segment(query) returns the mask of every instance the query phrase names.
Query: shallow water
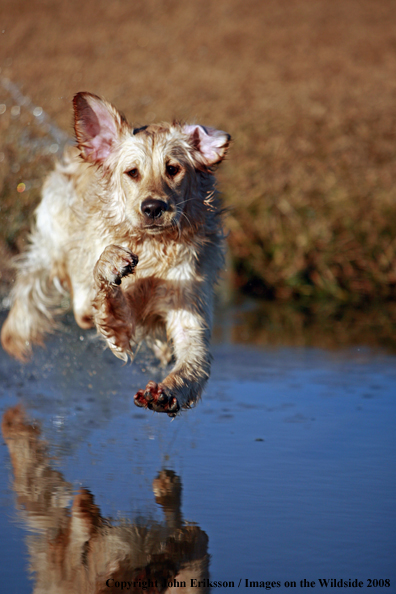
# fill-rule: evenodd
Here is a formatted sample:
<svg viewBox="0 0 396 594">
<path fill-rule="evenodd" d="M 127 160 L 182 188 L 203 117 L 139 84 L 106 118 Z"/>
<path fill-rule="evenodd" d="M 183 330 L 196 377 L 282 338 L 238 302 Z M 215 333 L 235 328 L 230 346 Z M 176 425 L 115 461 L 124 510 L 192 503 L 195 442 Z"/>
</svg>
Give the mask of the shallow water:
<svg viewBox="0 0 396 594">
<path fill-rule="evenodd" d="M 340 591 L 339 580 L 363 582 L 352 591 L 396 593 L 395 426 L 396 410 L 396 356 L 363 348 L 334 351 L 306 348 L 256 348 L 223 342 L 215 344 L 212 376 L 202 402 L 173 421 L 166 416 L 146 412 L 133 406 L 132 395 L 150 379 L 159 378 L 154 361 L 143 351 L 137 363 L 124 366 L 87 332 L 83 334 L 70 321 L 63 332 L 49 340 L 46 350 L 36 349 L 32 362 L 24 366 L 11 360 L 3 351 L 0 355 L 1 415 L 19 402 L 36 430 L 12 426 L 1 449 L 0 530 L 1 592 L 31 592 L 37 582 L 44 592 L 80 592 L 89 572 L 95 567 L 98 591 L 121 592 L 121 578 L 138 581 L 151 576 L 161 586 L 165 578 L 194 584 L 193 592 L 218 590 L 213 582 L 227 582 L 229 590 L 273 589 L 278 592 L 322 590 Z M 86 491 L 87 508 L 76 506 L 84 488 L 94 497 L 95 507 Z M 319 581 L 334 578 L 335 585 L 322 586 Z M 15 452 L 12 467 L 9 450 Z M 171 591 L 183 593 L 182 586 Z"/>
</svg>

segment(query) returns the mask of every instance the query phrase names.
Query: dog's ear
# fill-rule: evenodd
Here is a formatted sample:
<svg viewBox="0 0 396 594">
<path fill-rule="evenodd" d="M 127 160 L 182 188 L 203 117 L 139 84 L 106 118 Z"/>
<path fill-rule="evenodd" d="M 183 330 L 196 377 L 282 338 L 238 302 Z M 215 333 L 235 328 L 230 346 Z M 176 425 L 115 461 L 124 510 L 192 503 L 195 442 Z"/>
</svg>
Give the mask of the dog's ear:
<svg viewBox="0 0 396 594">
<path fill-rule="evenodd" d="M 80 92 L 74 96 L 73 102 L 74 110 L 74 125 L 77 142 L 83 158 L 90 163 L 103 163 L 113 150 L 120 138 L 122 129 L 126 124 L 125 118 L 110 104 L 95 95 L 85 92 Z"/>
<path fill-rule="evenodd" d="M 189 142 L 195 150 L 194 156 L 198 163 L 206 168 L 210 167 L 221 162 L 224 158 L 230 143 L 231 137 L 226 132 L 198 125 L 185 125 L 182 130 L 189 138 Z"/>
</svg>

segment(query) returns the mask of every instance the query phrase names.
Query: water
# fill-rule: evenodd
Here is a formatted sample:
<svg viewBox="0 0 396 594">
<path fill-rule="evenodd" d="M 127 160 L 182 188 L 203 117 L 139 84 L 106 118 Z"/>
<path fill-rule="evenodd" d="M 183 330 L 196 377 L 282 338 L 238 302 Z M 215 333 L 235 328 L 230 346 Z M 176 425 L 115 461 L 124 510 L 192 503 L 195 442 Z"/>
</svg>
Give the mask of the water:
<svg viewBox="0 0 396 594">
<path fill-rule="evenodd" d="M 69 322 L 64 331 L 50 340 L 45 350 L 36 349 L 32 362 L 23 366 L 0 352 L 1 415 L 19 403 L 35 430 L 12 426 L 0 451 L 1 461 L 0 504 L 0 580 L 2 592 L 39 592 L 121 592 L 122 580 L 136 583 L 135 592 L 140 592 L 145 579 L 155 581 L 160 592 L 165 579 L 180 582 L 169 592 L 217 592 L 216 582 L 227 582 L 229 591 L 273 590 L 277 592 L 342 591 L 338 580 L 351 580 L 352 591 L 396 593 L 395 431 L 396 405 L 396 357 L 377 350 L 361 348 L 327 351 L 314 348 L 256 348 L 221 341 L 213 347 L 214 360 L 212 376 L 202 402 L 175 420 L 136 408 L 131 400 L 134 392 L 159 375 L 153 360 L 144 351 L 138 364 L 122 366 L 101 344 Z M 14 452 L 14 469 L 10 460 L 9 449 Z M 322 580 L 335 579 L 326 587 Z"/>
</svg>

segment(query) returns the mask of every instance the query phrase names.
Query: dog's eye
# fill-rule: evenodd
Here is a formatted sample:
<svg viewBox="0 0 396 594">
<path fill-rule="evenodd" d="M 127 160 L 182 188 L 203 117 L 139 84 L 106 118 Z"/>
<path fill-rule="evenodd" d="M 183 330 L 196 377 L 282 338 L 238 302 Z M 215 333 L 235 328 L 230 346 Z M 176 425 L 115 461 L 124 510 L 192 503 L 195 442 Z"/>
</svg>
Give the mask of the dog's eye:
<svg viewBox="0 0 396 594">
<path fill-rule="evenodd" d="M 166 172 L 170 177 L 174 177 L 179 173 L 180 169 L 180 167 L 175 165 L 170 165 L 169 163 L 166 167 Z"/>
<path fill-rule="evenodd" d="M 139 169 L 138 171 L 137 167 L 126 172 L 127 175 L 133 179 L 138 179 L 139 175 Z"/>
</svg>

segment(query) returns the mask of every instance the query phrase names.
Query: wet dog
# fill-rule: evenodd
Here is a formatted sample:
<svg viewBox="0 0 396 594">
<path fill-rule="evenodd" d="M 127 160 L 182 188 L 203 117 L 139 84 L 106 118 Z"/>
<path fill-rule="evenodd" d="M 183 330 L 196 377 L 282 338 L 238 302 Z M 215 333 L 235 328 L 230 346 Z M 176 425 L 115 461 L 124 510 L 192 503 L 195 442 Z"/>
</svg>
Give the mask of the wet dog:
<svg viewBox="0 0 396 594">
<path fill-rule="evenodd" d="M 65 292 L 70 292 L 76 322 L 84 329 L 94 325 L 116 356 L 124 360 L 131 357 L 142 340 L 146 339 L 162 363 L 168 363 L 174 357 L 175 365 L 162 383 L 149 382 L 144 390 L 139 390 L 134 398 L 138 406 L 175 416 L 180 409 L 189 407 L 199 398 L 209 376 L 211 360 L 209 345 L 212 325 L 213 287 L 223 260 L 223 235 L 221 211 L 216 191 L 213 167 L 224 159 L 231 137 L 224 132 L 198 125 L 156 124 L 134 129 L 112 105 L 91 93 L 78 93 L 74 98 L 75 132 L 78 146 L 66 150 L 63 163 L 59 163 L 46 180 L 28 251 L 19 258 L 17 278 L 12 294 L 12 307 L 1 333 L 3 347 L 11 354 L 24 361 L 30 354 L 33 343 L 42 343 L 44 335 L 53 329 Z"/>
</svg>

